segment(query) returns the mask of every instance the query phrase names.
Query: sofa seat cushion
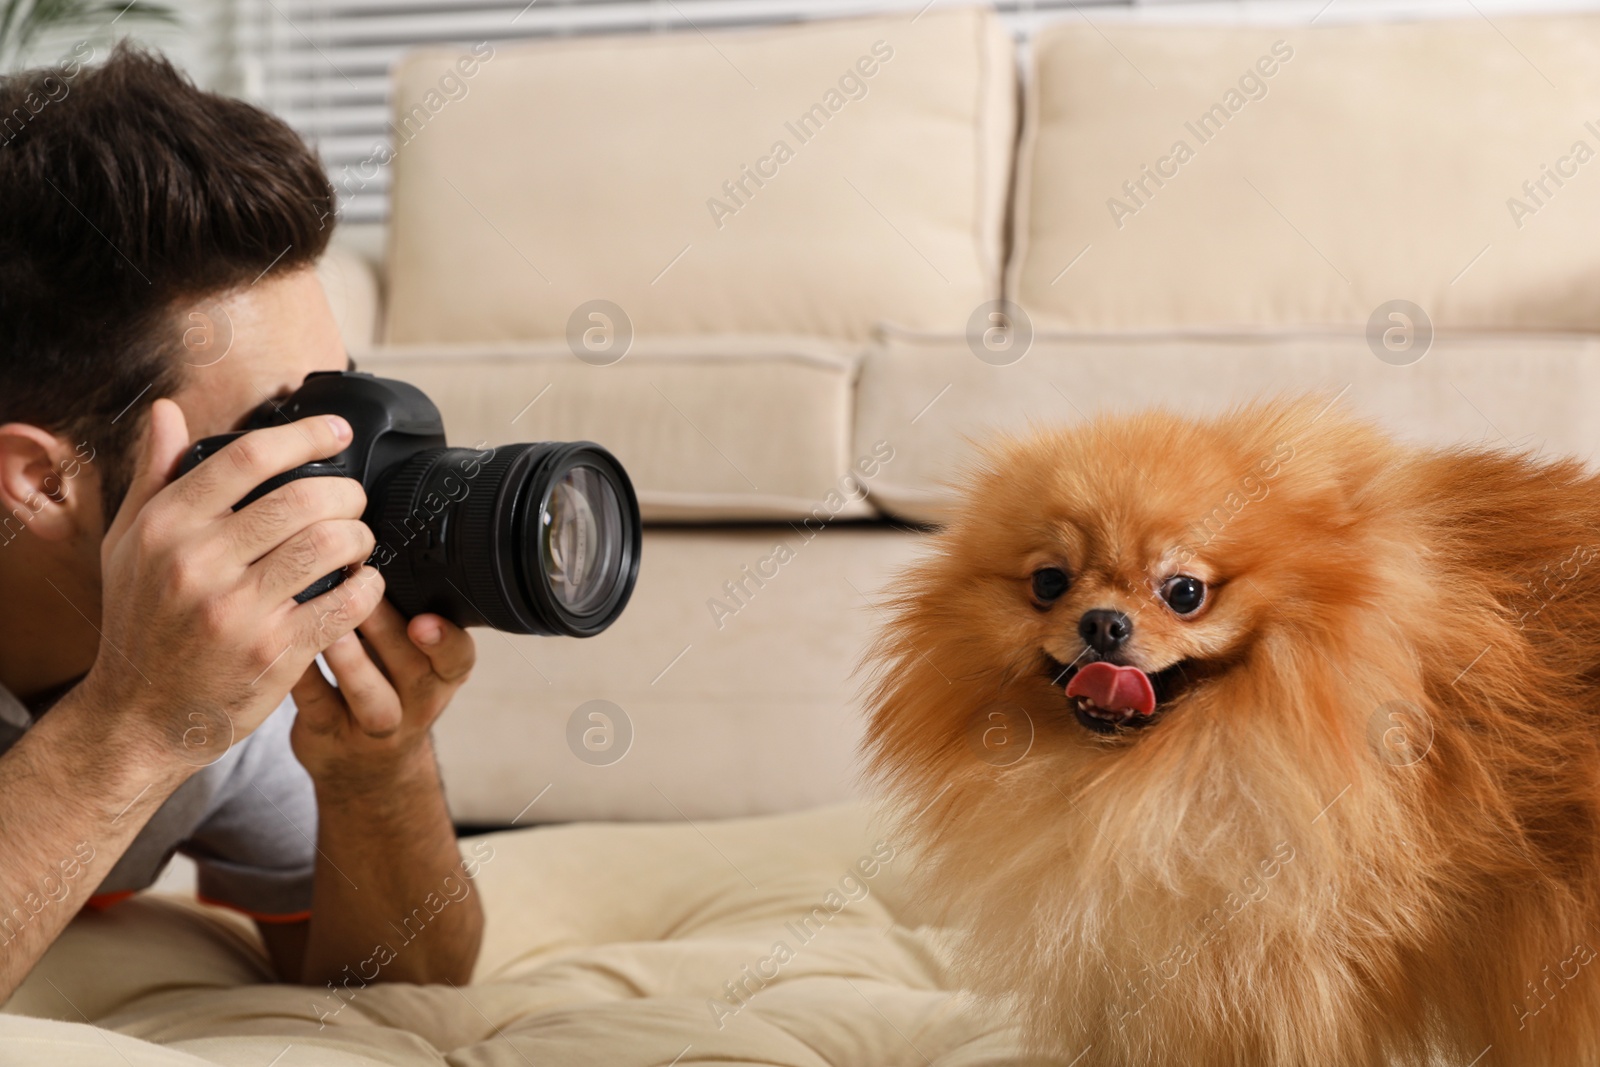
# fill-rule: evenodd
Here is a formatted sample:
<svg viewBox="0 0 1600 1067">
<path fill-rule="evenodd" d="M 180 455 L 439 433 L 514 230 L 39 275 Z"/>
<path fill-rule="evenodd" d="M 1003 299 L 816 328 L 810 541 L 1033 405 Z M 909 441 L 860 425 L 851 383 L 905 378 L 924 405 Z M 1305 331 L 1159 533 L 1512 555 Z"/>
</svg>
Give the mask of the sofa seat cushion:
<svg viewBox="0 0 1600 1067">
<path fill-rule="evenodd" d="M 621 361 L 599 366 L 577 359 L 564 341 L 514 345 L 382 347 L 359 357 L 360 369 L 414 382 L 440 405 L 452 445 L 494 445 L 533 440 L 594 440 L 614 452 L 631 475 L 647 520 L 803 519 L 820 508 L 837 517 L 858 517 L 871 512 L 852 480 L 857 458 L 850 454 L 856 352 L 814 340 L 724 336 L 636 343 Z"/>
<path fill-rule="evenodd" d="M 926 926 L 901 887 L 909 857 L 856 807 L 838 807 L 799 815 L 690 825 L 582 825 L 501 833 L 463 842 L 486 913 L 485 945 L 469 985 L 366 984 L 354 970 L 335 989 L 265 985 L 265 958 L 244 920 L 221 911 L 148 895 L 73 922 L 0 1016 L 0 1062 L 132 1065 L 143 1067 L 318 1064 L 327 1067 L 525 1067 L 529 1064 L 744 1064 L 783 1067 L 938 1064 L 998 1067 L 1039 1063 L 1021 1053 L 1014 1033 L 954 992 L 937 931 Z"/>
<path fill-rule="evenodd" d="M 1009 293 L 1042 330 L 1119 330 L 1214 325 L 1245 326 L 1361 325 L 1392 299 L 1420 305 L 1438 328 L 1593 330 L 1600 327 L 1600 245 L 1590 238 L 1600 229 L 1600 69 L 1600 15 L 1485 17 L 1463 4 L 1459 18 L 1358 24 L 1213 26 L 1096 24 L 1067 19 L 1038 35 L 1026 97 Z"/>
<path fill-rule="evenodd" d="M 1381 361 L 1359 331 L 1294 334 L 1091 337 L 1038 335 L 1018 361 L 997 366 L 977 359 L 964 337 L 891 337 L 865 357 L 858 396 L 858 441 L 886 439 L 894 443 L 896 458 L 870 486 L 874 500 L 886 513 L 937 523 L 953 502 L 947 483 L 973 455 L 972 443 L 998 431 L 1024 431 L 1031 424 L 1074 423 L 1101 411 L 1121 411 L 1158 404 L 1184 411 L 1213 412 L 1268 394 L 1319 392 L 1381 422 L 1400 437 L 1428 444 L 1475 444 L 1534 449 L 1554 454 L 1600 455 L 1600 422 L 1593 415 L 1593 398 L 1600 394 L 1600 337 L 1440 332 L 1423 358 L 1406 365 Z"/>
<path fill-rule="evenodd" d="M 386 339 L 394 343 L 560 338 L 580 305 L 602 298 L 621 308 L 640 337 L 715 332 L 775 332 L 864 339 L 879 318 L 927 329 L 959 329 L 975 306 L 999 295 L 1003 232 L 1015 130 L 1014 46 L 991 13 L 979 8 L 934 9 L 915 19 L 908 14 L 740 30 L 554 39 L 489 47 L 490 56 L 427 48 L 402 59 L 393 80 L 398 151 L 394 162 Z"/>
<path fill-rule="evenodd" d="M 434 730 L 453 815 L 459 822 L 503 824 L 515 819 L 699 819 L 802 809 L 857 795 L 857 748 L 864 722 L 855 667 L 880 619 L 872 606 L 883 589 L 920 549 L 920 535 L 881 524 L 810 521 L 739 528 L 647 529 L 638 586 L 626 610 L 610 628 L 593 638 L 523 637 L 478 631 L 478 667 Z"/>
</svg>

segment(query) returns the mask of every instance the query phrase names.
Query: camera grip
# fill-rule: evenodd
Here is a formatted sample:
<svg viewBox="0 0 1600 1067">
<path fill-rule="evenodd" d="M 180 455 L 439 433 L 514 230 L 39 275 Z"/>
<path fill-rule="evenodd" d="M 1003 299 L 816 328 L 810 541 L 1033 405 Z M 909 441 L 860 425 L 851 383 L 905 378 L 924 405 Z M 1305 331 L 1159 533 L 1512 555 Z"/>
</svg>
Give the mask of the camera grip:
<svg viewBox="0 0 1600 1067">
<path fill-rule="evenodd" d="M 292 469 L 267 480 L 233 505 L 232 510 L 236 512 L 283 485 L 306 477 L 349 477 L 347 473 L 335 463 L 316 461 Z M 191 446 L 180 462 L 179 477 L 187 473 L 200 463 L 243 434 L 237 432 L 203 439 Z M 346 577 L 342 569 L 322 577 L 293 597 L 296 603 L 305 603 L 342 584 Z"/>
</svg>

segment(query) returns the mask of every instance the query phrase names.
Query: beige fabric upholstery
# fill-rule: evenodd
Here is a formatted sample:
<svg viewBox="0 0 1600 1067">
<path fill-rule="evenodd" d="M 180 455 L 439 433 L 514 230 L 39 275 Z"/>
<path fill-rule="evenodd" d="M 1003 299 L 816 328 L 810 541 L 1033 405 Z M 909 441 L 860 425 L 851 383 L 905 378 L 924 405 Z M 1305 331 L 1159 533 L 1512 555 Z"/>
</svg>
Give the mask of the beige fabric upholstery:
<svg viewBox="0 0 1600 1067">
<path fill-rule="evenodd" d="M 722 337 L 641 342 L 619 363 L 598 367 L 576 359 L 564 342 L 470 347 L 383 347 L 360 358 L 361 370 L 415 382 L 440 406 L 452 444 L 465 445 L 536 440 L 595 440 L 616 454 L 630 474 L 648 520 L 803 519 L 819 509 L 842 519 L 872 512 L 859 493 L 842 492 L 859 457 L 851 454 L 852 389 L 857 353 L 811 339 Z"/>
<path fill-rule="evenodd" d="M 381 300 L 375 267 L 358 252 L 334 243 L 318 263 L 318 273 L 348 351 L 353 354 L 364 353 L 376 344 Z"/>
<path fill-rule="evenodd" d="M 363 985 L 358 973 L 338 990 L 264 985 L 266 960 L 243 919 L 148 895 L 73 922 L 0 1016 L 0 1064 L 161 1066 L 315 1064 L 325 1067 L 522 1067 L 544 1065 L 760 1064 L 764 1067 L 812 1067 L 936 1063 L 944 1067 L 1000 1067 L 1039 1063 L 1017 1052 L 1014 1034 L 953 993 L 937 938 L 909 904 L 901 884 L 909 858 L 854 808 L 838 808 L 782 818 L 656 826 L 588 825 L 500 834 L 464 842 L 487 915 L 485 946 L 470 986 Z"/>
<path fill-rule="evenodd" d="M 1421 361 L 1401 367 L 1377 359 L 1361 335 L 1348 332 L 1283 336 L 1074 338 L 1040 336 L 1022 359 L 1010 366 L 993 366 L 976 359 L 963 339 L 892 338 L 869 353 L 862 370 L 857 440 L 888 439 L 897 456 L 870 488 L 878 506 L 901 517 L 937 522 L 952 498 L 941 486 L 971 454 L 971 443 L 995 431 L 1074 422 L 1096 413 L 1163 404 L 1182 410 L 1215 412 L 1265 394 L 1321 390 L 1410 440 L 1435 444 L 1470 443 L 1534 448 L 1553 454 L 1600 455 L 1600 419 L 1595 418 L 1593 397 L 1600 395 L 1600 337 L 1441 334 Z"/>
<path fill-rule="evenodd" d="M 917 550 L 918 536 L 881 525 L 830 524 L 821 528 L 815 523 L 731 529 L 646 530 L 637 592 L 618 622 L 594 638 L 515 637 L 478 630 L 479 667 L 434 730 L 451 807 L 457 821 L 488 823 L 601 818 L 692 819 L 802 809 L 855 794 L 856 748 L 863 722 L 853 670 L 879 620 L 872 599 Z M 629 726 L 592 720 L 578 708 L 596 698 L 613 702 L 632 729 L 631 748 L 620 741 Z M 610 763 L 585 762 L 568 731 L 577 716 L 579 738 L 594 726 L 593 743 L 621 756 Z"/>
<path fill-rule="evenodd" d="M 975 305 L 997 296 L 1015 119 L 1012 43 L 985 10 L 934 8 L 915 21 L 905 15 L 746 30 L 574 39 L 498 46 L 466 76 L 454 74 L 460 53 L 435 49 L 411 53 L 396 70 L 394 94 L 400 146 L 394 166 L 387 339 L 395 343 L 560 338 L 578 306 L 596 298 L 620 305 L 640 337 L 707 332 L 782 332 L 862 339 L 879 318 L 927 329 L 960 329 Z"/>
<path fill-rule="evenodd" d="M 1225 28 L 1086 25 L 1069 18 L 1039 34 L 1027 91 L 1009 293 L 1043 330 L 1144 330 L 1175 326 L 1364 324 L 1378 305 L 1400 298 L 1419 304 L 1440 328 L 1600 329 L 1600 247 L 1591 237 L 1600 230 L 1600 64 L 1600 16 L 1483 19 L 1464 7 L 1459 21 Z"/>
</svg>

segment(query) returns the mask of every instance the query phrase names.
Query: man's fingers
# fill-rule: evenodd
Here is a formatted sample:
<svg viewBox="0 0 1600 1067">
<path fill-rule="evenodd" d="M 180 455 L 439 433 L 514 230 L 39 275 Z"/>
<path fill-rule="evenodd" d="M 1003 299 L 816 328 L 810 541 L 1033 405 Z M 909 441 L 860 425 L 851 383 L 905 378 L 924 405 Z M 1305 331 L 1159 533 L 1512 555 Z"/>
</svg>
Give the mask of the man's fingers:
<svg viewBox="0 0 1600 1067">
<path fill-rule="evenodd" d="M 424 614 L 413 618 L 407 628 L 410 638 L 429 660 L 433 673 L 448 684 L 464 680 L 474 667 L 476 655 L 475 642 L 465 630 L 438 615 Z"/>
<path fill-rule="evenodd" d="M 431 671 L 431 665 L 427 657 L 413 645 L 406 632 L 406 622 L 397 609 L 387 601 L 382 601 L 359 626 L 359 632 L 371 647 L 394 684 L 408 690 L 427 677 Z"/>
<path fill-rule="evenodd" d="M 170 399 L 158 398 L 151 405 L 144 442 L 139 454 L 130 485 L 117 514 L 111 523 L 106 536 L 107 544 L 116 544 L 143 508 L 170 483 L 180 461 L 190 442 L 185 417 L 180 407 Z"/>
<path fill-rule="evenodd" d="M 231 541 L 233 561 L 243 567 L 258 561 L 295 535 L 324 520 L 359 519 L 365 511 L 367 496 L 360 482 L 348 477 L 310 477 L 300 478 L 278 487 L 236 513 L 227 515 L 222 521 Z"/>
<path fill-rule="evenodd" d="M 345 704 L 337 689 L 326 680 L 318 663 L 312 662 L 292 689 L 291 694 L 296 705 L 298 722 L 306 729 L 319 734 L 327 734 L 335 732 L 346 714 Z"/>
<path fill-rule="evenodd" d="M 337 587 L 303 604 L 290 606 L 292 624 L 306 645 L 321 651 L 365 621 L 382 601 L 385 585 L 380 572 L 370 565 L 364 565 L 351 574 Z"/>
<path fill-rule="evenodd" d="M 306 463 L 332 457 L 344 449 L 351 440 L 351 429 L 343 417 L 319 414 L 284 425 L 254 431 L 234 440 L 182 478 L 179 485 L 193 507 L 219 517 L 230 513 L 234 504 L 269 479 Z"/>
<path fill-rule="evenodd" d="M 374 737 L 384 737 L 394 733 L 402 724 L 403 708 L 399 695 L 354 634 L 347 634 L 328 647 L 323 655 L 338 683 L 338 687 L 352 721 L 362 732 Z"/>
<path fill-rule="evenodd" d="M 271 603 L 287 601 L 323 577 L 370 558 L 375 542 L 371 530 L 359 519 L 334 519 L 318 522 L 295 534 L 250 568 L 264 599 Z"/>
</svg>

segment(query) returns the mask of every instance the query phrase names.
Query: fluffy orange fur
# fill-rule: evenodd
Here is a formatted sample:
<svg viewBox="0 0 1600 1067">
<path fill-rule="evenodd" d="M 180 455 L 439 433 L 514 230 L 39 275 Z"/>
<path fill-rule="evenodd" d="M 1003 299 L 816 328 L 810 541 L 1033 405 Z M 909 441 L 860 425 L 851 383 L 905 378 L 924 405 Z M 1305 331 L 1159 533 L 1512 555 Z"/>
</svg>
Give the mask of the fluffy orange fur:
<svg viewBox="0 0 1600 1067">
<path fill-rule="evenodd" d="M 964 479 L 961 509 L 899 586 L 872 657 L 867 761 L 916 849 L 919 888 L 957 934 L 956 963 L 970 988 L 1017 1013 L 1032 1045 L 1086 1067 L 1430 1067 L 1435 1063 L 1546 1067 L 1600 1064 L 1600 776 L 1600 482 L 1578 464 L 1489 449 L 1414 449 L 1318 398 L 1264 402 L 1206 421 L 1155 411 L 996 441 Z M 1053 672 L 1084 654 L 1076 622 L 1090 608 L 1121 610 L 1134 620 L 1127 661 L 1151 672 L 1178 663 L 1184 680 L 1147 727 L 1103 736 L 1080 724 Z M 1210 588 L 1203 609 L 1182 618 L 1159 599 L 1160 582 L 1179 572 L 1204 578 Z M 1072 585 L 1056 602 L 1040 604 L 1029 578 L 1046 565 L 1066 570 Z"/>
</svg>

